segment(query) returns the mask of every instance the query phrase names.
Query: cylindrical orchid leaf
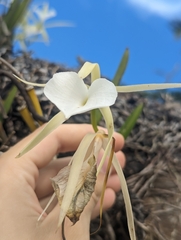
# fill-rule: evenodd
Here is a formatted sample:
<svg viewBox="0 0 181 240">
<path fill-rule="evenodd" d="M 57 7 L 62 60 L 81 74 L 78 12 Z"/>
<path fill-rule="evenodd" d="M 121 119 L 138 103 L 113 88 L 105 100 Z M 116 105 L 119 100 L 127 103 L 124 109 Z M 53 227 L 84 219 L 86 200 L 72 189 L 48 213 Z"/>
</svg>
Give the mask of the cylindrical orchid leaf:
<svg viewBox="0 0 181 240">
<path fill-rule="evenodd" d="M 132 112 L 126 120 L 122 127 L 120 128 L 119 133 L 123 135 L 124 139 L 126 139 L 129 135 L 131 131 L 134 127 L 136 123 L 136 122 L 140 115 L 143 109 L 143 105 L 142 103 L 138 105 Z"/>
<path fill-rule="evenodd" d="M 129 58 L 129 49 L 126 49 L 121 60 L 115 75 L 112 81 L 116 86 L 120 84 L 122 77 L 126 69 Z"/>
</svg>

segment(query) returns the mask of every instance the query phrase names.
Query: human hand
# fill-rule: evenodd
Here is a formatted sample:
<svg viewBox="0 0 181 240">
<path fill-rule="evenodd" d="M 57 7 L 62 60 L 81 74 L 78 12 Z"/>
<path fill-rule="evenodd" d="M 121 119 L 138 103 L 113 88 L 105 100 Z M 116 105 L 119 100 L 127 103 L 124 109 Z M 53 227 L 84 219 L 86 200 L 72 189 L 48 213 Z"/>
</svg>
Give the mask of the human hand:
<svg viewBox="0 0 181 240">
<path fill-rule="evenodd" d="M 0 235 L 2 240 L 46 240 L 53 239 L 58 240 L 62 239 L 62 231 L 61 226 L 55 234 L 58 221 L 59 213 L 59 205 L 55 202 L 49 207 L 47 214 L 42 222 L 37 222 L 38 218 L 53 192 L 51 184 L 50 178 L 55 176 L 59 170 L 68 164 L 70 158 L 62 158 L 58 160 L 52 160 L 55 155 L 60 152 L 67 152 L 76 150 L 83 137 L 89 132 L 93 132 L 91 125 L 81 124 L 82 125 L 70 124 L 64 124 L 59 127 L 34 148 L 20 158 L 15 158 L 23 147 L 35 136 L 40 129 L 21 141 L 0 157 L 0 190 L 1 194 L 0 209 Z M 67 240 L 72 239 L 89 239 L 89 230 L 91 215 L 94 219 L 99 213 L 99 199 L 102 189 L 102 184 L 104 175 L 100 174 L 96 183 L 95 191 L 92 195 L 91 199 L 81 215 L 79 220 L 73 227 L 71 222 L 67 218 L 65 222 L 65 235 Z M 115 200 L 115 192 L 120 190 L 120 182 L 114 170 L 108 180 L 104 201 L 103 210 L 110 208 L 113 204 Z M 118 160 L 123 168 L 125 161 L 124 155 L 120 150 L 123 146 L 124 142 L 123 138 L 120 134 L 116 133 L 114 135 L 116 142 L 115 149 Z"/>
</svg>

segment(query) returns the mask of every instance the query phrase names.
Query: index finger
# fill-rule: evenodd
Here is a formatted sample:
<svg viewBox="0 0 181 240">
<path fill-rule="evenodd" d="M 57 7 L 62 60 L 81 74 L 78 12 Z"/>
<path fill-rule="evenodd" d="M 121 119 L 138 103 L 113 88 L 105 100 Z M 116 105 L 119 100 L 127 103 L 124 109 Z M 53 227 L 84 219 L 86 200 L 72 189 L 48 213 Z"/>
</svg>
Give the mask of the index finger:
<svg viewBox="0 0 181 240">
<path fill-rule="evenodd" d="M 63 124 L 55 130 L 44 139 L 35 147 L 23 156 L 21 157 L 24 158 L 28 158 L 35 163 L 38 168 L 41 168 L 47 165 L 57 153 L 62 152 L 66 152 L 75 151 L 79 145 L 83 137 L 88 133 L 94 132 L 92 126 L 88 124 Z M 15 150 L 18 155 L 18 151 L 19 151 L 38 133 L 34 133 L 30 135 L 30 136 L 18 143 L 17 147 L 14 147 L 14 152 Z M 120 150 L 123 146 L 124 142 L 123 136 L 115 132 L 114 136 L 116 140 L 115 151 L 116 151 Z"/>
</svg>

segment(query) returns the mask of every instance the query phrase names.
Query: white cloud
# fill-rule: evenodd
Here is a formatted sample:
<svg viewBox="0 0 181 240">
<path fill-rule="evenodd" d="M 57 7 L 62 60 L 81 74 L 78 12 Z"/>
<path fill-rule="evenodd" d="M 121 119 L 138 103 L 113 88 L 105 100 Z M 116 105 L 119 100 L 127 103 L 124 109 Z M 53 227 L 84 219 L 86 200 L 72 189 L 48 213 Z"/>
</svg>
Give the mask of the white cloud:
<svg viewBox="0 0 181 240">
<path fill-rule="evenodd" d="M 181 0 L 127 0 L 130 4 L 134 6 L 140 10 L 144 11 L 144 13 L 146 13 L 156 15 L 169 20 L 174 19 L 180 18 L 181 20 Z"/>
</svg>

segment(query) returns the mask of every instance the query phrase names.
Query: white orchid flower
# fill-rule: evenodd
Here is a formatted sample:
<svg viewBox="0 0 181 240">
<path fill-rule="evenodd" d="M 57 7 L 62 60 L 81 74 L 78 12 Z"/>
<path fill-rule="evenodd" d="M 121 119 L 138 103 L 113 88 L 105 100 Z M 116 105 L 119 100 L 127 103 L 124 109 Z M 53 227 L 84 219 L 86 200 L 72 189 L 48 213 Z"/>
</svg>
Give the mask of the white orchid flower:
<svg viewBox="0 0 181 240">
<path fill-rule="evenodd" d="M 106 158 L 110 153 L 113 140 L 114 125 L 113 122 L 112 114 L 109 107 L 114 103 L 117 97 L 117 92 L 132 92 L 150 90 L 174 88 L 181 87 L 181 84 L 149 84 L 130 86 L 115 86 L 107 80 L 100 77 L 99 65 L 86 62 L 78 73 L 70 72 L 57 73 L 53 77 L 47 84 L 43 85 L 45 94 L 61 111 L 51 119 L 44 128 L 27 147 L 22 150 L 18 156 L 19 157 L 21 156 L 31 149 L 52 131 L 56 128 L 71 116 L 99 108 L 105 120 L 108 133 L 107 139 L 100 146 L 105 150 L 97 171 L 99 173 L 102 166 Z M 85 147 L 78 148 L 76 157 L 73 158 L 72 165 L 67 185 L 62 202 L 59 224 L 60 225 L 67 212 L 69 203 L 67 205 L 64 199 L 71 201 L 73 194 L 72 185 L 69 185 L 69 179 L 74 178 L 76 169 L 80 172 L 81 166 L 78 167 L 78 161 L 84 162 L 87 151 L 91 145 L 95 135 L 93 138 L 85 140 L 84 138 L 80 145 Z M 128 224 L 131 240 L 136 240 L 134 221 L 130 199 L 124 175 L 114 153 L 113 153 L 110 159 L 116 170 L 120 179 L 127 212 Z M 91 86 L 87 86 L 83 81 L 91 72 L 91 76 L 92 82 Z M 37 86 L 43 86 L 40 84 L 31 84 Z M 22 81 L 29 84 L 28 82 L 20 79 Z M 98 143 L 98 149 L 100 147 Z"/>
<path fill-rule="evenodd" d="M 117 91 L 115 85 L 108 80 L 100 78 L 100 72 L 98 64 L 94 64 L 86 62 L 78 73 L 78 74 L 71 72 L 67 72 L 55 74 L 52 79 L 50 79 L 48 83 L 44 85 L 44 94 L 62 111 L 52 118 L 39 135 L 26 147 L 22 150 L 18 156 L 23 155 L 37 144 L 52 131 L 72 115 L 82 113 L 94 109 L 99 108 L 105 120 L 108 131 L 108 135 L 105 141 L 100 145 L 100 141 L 95 141 L 94 149 L 104 148 L 104 153 L 98 168 L 97 173 L 99 173 L 104 163 L 106 158 L 110 153 L 113 140 L 112 138 L 114 130 L 114 126 L 111 112 L 109 107 L 114 103 L 117 97 Z M 79 160 L 74 157 L 73 159 L 70 173 L 63 199 L 61 203 L 61 208 L 58 227 L 61 224 L 68 210 L 68 208 L 72 199 L 76 184 L 74 177 L 78 167 L 77 161 L 85 162 L 84 156 L 87 156 L 86 149 L 90 151 L 96 151 L 90 149 L 91 143 L 93 139 L 91 141 L 82 139 L 82 143 L 85 148 L 80 148 L 81 144 L 76 152 Z M 128 216 L 128 223 L 130 232 L 131 240 L 136 240 L 135 236 L 134 223 L 130 201 L 125 179 L 119 164 L 115 159 L 116 157 L 112 155 L 110 164 L 112 163 L 112 159 L 124 188 L 124 194 L 126 201 L 126 207 L 129 211 Z M 90 87 L 85 84 L 82 79 L 86 78 L 91 72 L 92 83 Z M 69 181 L 73 177 L 74 185 L 69 185 Z M 79 172 L 81 168 L 81 165 L 79 165 Z M 36 84 L 36 86 L 41 86 L 43 85 Z M 79 174 L 75 175 L 79 177 Z"/>
<path fill-rule="evenodd" d="M 105 107 L 110 106 L 114 104 L 117 97 L 117 92 L 115 87 L 113 83 L 103 78 L 96 79 L 91 85 L 90 87 L 84 84 L 84 83 L 77 73 L 73 72 L 62 72 L 54 74 L 53 78 L 48 81 L 44 89 L 44 93 L 48 99 L 56 105 L 64 114 L 67 120 L 71 116 L 77 114 L 83 113 L 93 109 Z"/>
<path fill-rule="evenodd" d="M 73 25 L 71 22 L 65 21 L 46 22 L 47 20 L 56 16 L 56 10 L 52 8 L 49 8 L 49 4 L 47 3 L 42 3 L 44 4 L 36 5 L 29 10 L 28 10 L 26 14 L 22 20 L 19 24 L 16 29 L 14 40 L 19 42 L 21 46 L 25 51 L 26 47 L 26 42 L 33 42 L 42 41 L 48 44 L 49 40 L 47 29 L 47 28 L 60 27 L 72 27 Z"/>
<path fill-rule="evenodd" d="M 63 72 L 54 74 L 52 79 L 49 80 L 45 85 L 39 84 L 31 84 L 37 86 L 44 86 L 44 92 L 47 97 L 59 108 L 60 112 L 51 119 L 37 137 L 26 147 L 21 152 L 18 156 L 20 157 L 35 146 L 46 136 L 61 124 L 73 115 L 83 113 L 95 109 L 99 108 L 104 116 L 106 108 L 114 104 L 117 97 L 117 93 L 115 85 L 111 82 L 103 78 L 100 78 L 100 73 L 97 74 L 96 81 L 93 81 L 90 87 L 85 84 L 82 79 L 86 77 L 91 73 L 93 69 L 97 69 L 99 71 L 99 66 L 96 64 L 87 63 L 79 72 L 78 74 L 74 72 Z M 108 131 L 111 129 L 110 137 L 112 137 L 113 129 L 113 124 L 112 122 L 108 129 Z M 30 83 L 20 79 L 22 81 L 25 83 L 30 84 Z M 107 110 L 108 112 L 111 110 Z M 108 114 L 112 113 L 105 113 Z"/>
<path fill-rule="evenodd" d="M 34 6 L 33 11 L 36 14 L 40 21 L 44 22 L 51 18 L 56 16 L 57 15 L 56 10 L 52 8 L 50 10 L 49 7 L 49 3 L 42 3 L 44 4 L 37 6 L 39 5 Z"/>
</svg>

